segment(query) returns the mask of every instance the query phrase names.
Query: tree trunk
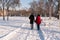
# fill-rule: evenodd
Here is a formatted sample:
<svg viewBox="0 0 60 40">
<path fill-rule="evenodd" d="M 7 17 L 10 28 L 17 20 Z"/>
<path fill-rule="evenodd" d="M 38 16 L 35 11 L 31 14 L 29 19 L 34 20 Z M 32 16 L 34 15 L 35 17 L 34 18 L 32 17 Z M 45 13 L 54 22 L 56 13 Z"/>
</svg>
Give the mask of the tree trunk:
<svg viewBox="0 0 60 40">
<path fill-rule="evenodd" d="M 45 12 L 45 17 L 47 17 L 47 14 Z"/>
<path fill-rule="evenodd" d="M 59 14 L 59 21 L 60 19 L 60 12 Z"/>
<path fill-rule="evenodd" d="M 7 22 L 9 19 L 9 7 L 7 7 Z"/>
<path fill-rule="evenodd" d="M 5 20 L 4 9 L 4 0 L 3 1 L 3 5 L 2 3 L 3 7 L 3 20 Z"/>
<path fill-rule="evenodd" d="M 51 19 L 51 6 L 49 9 L 49 19 Z"/>
</svg>

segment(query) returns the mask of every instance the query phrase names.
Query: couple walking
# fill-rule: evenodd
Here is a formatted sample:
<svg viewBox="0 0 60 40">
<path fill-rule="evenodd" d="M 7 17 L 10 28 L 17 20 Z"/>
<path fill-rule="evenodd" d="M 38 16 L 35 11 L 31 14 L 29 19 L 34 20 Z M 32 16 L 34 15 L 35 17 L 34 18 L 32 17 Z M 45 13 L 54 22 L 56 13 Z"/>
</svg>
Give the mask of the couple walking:
<svg viewBox="0 0 60 40">
<path fill-rule="evenodd" d="M 36 19 L 35 19 L 33 14 L 32 14 L 29 16 L 31 27 L 32 30 L 33 28 L 34 21 L 37 25 L 37 30 L 38 30 L 41 28 L 39 27 L 41 23 L 41 18 L 39 14 L 37 15 Z"/>
</svg>

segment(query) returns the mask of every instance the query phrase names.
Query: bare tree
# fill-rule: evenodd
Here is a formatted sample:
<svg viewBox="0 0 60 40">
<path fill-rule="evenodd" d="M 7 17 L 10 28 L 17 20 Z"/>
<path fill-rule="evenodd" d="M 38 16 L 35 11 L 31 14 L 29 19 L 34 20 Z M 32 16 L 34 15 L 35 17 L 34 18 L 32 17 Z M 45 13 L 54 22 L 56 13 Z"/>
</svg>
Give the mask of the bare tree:
<svg viewBox="0 0 60 40">
<path fill-rule="evenodd" d="M 39 0 L 38 5 L 39 8 L 37 9 L 40 9 L 40 14 L 43 15 L 44 15 L 44 8 L 43 10 L 44 6 L 44 0 Z"/>
<path fill-rule="evenodd" d="M 51 16 L 55 15 L 52 13 L 55 13 L 56 9 L 53 7 L 56 6 L 55 0 L 50 0 L 46 1 L 42 0 L 38 0 L 38 2 L 34 1 L 36 2 L 33 1 L 31 4 L 31 8 L 34 9 L 36 14 L 36 12 L 42 14 L 43 16 L 48 15 L 51 20 Z M 36 9 L 37 10 L 35 10 L 35 9 Z M 55 10 L 55 11 L 54 12 L 54 10 Z"/>
<path fill-rule="evenodd" d="M 1 5 L 2 3 L 3 11 L 3 20 L 5 20 L 4 9 L 5 6 L 7 9 L 7 19 L 8 21 L 8 16 L 9 8 L 12 7 L 10 8 L 15 7 L 20 5 L 20 0 L 0 0 Z"/>
<path fill-rule="evenodd" d="M 51 19 L 52 14 L 51 9 L 52 11 L 52 6 L 53 0 L 48 0 L 49 4 L 49 19 Z"/>
<path fill-rule="evenodd" d="M 36 16 L 37 13 L 42 14 L 43 12 L 43 8 L 44 0 L 40 0 L 42 1 L 38 0 L 38 1 L 32 0 L 34 1 L 30 3 L 31 7 L 35 14 Z"/>
<path fill-rule="evenodd" d="M 45 4 L 45 14 L 46 16 L 49 15 L 49 5 L 47 1 Z"/>
<path fill-rule="evenodd" d="M 7 13 L 7 21 L 9 17 L 9 7 L 15 7 L 20 5 L 20 1 L 19 3 L 20 0 L 8 0 L 6 1 Z"/>
<path fill-rule="evenodd" d="M 4 0 L 0 0 L 0 5 L 2 5 L 3 11 L 3 20 L 5 20 L 4 11 L 4 7 L 5 3 Z"/>
<path fill-rule="evenodd" d="M 2 1 L 3 11 L 3 20 L 5 20 L 4 9 L 4 3 L 5 5 L 4 0 L 2 0 L 3 2 Z"/>
<path fill-rule="evenodd" d="M 36 11 L 37 4 L 36 1 L 32 0 L 34 1 L 30 3 L 31 7 L 33 13 L 37 12 Z"/>
</svg>

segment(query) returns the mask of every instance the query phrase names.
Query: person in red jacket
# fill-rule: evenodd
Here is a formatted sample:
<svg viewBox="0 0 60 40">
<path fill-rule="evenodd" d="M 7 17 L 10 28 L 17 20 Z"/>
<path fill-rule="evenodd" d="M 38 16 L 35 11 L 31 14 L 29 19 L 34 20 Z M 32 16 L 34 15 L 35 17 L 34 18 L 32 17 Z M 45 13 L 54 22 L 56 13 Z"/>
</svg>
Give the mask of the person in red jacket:
<svg viewBox="0 0 60 40">
<path fill-rule="evenodd" d="M 41 18 L 39 14 L 38 14 L 36 18 L 36 21 L 35 21 L 37 25 L 37 30 L 41 29 L 40 28 L 39 26 L 41 23 Z"/>
</svg>

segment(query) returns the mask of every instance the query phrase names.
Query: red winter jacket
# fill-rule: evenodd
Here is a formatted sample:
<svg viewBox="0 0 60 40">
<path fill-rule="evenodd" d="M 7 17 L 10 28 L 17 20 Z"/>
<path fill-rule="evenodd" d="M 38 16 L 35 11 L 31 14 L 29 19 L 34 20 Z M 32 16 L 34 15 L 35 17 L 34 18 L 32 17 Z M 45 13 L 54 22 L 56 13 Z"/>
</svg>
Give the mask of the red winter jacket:
<svg viewBox="0 0 60 40">
<path fill-rule="evenodd" d="M 36 22 L 37 24 L 41 24 L 41 17 L 39 16 L 36 17 Z"/>
</svg>

